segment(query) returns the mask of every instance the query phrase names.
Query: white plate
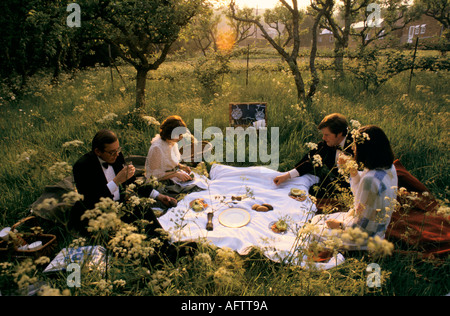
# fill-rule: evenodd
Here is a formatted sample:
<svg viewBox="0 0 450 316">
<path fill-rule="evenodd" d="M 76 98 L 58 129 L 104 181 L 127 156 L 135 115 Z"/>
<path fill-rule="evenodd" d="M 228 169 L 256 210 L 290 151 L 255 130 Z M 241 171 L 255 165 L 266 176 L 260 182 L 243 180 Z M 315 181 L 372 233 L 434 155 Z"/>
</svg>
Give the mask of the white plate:
<svg viewBox="0 0 450 316">
<path fill-rule="evenodd" d="M 7 241 L 9 238 L 9 233 L 11 230 L 11 228 L 9 227 L 5 227 L 7 228 L 3 228 L 0 232 L 0 239 Z"/>
<path fill-rule="evenodd" d="M 249 212 L 247 210 L 240 208 L 229 208 L 231 209 L 224 210 L 219 216 L 219 222 L 224 226 L 234 228 L 238 228 L 247 225 L 250 221 L 251 217 Z"/>
<path fill-rule="evenodd" d="M 36 250 L 42 247 L 42 241 L 37 241 L 33 243 L 29 245 L 28 246 L 28 250 Z"/>
</svg>

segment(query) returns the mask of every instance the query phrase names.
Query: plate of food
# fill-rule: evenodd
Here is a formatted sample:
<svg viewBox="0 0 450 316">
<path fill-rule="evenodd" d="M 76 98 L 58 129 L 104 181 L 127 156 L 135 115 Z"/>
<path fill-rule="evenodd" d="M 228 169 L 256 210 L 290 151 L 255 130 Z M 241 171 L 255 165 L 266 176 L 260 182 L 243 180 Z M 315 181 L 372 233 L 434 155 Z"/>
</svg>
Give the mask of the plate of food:
<svg viewBox="0 0 450 316">
<path fill-rule="evenodd" d="M 269 228 L 274 232 L 278 234 L 286 234 L 288 230 L 288 225 L 286 221 L 287 220 L 281 219 L 280 220 L 272 222 L 269 224 Z"/>
<path fill-rule="evenodd" d="M 306 200 L 307 196 L 308 195 L 306 191 L 296 188 L 292 188 L 290 191 L 289 196 L 294 199 L 298 201 L 302 202 Z"/>
<path fill-rule="evenodd" d="M 242 227 L 246 225 L 250 222 L 251 217 L 249 212 L 247 210 L 240 208 L 230 208 L 221 212 L 219 216 L 219 221 L 223 226 L 233 228 L 237 228 Z"/>
<path fill-rule="evenodd" d="M 208 204 L 203 200 L 205 199 L 200 198 L 198 199 L 196 199 L 190 202 L 189 206 L 196 212 L 200 212 L 207 208 L 208 206 Z"/>
</svg>

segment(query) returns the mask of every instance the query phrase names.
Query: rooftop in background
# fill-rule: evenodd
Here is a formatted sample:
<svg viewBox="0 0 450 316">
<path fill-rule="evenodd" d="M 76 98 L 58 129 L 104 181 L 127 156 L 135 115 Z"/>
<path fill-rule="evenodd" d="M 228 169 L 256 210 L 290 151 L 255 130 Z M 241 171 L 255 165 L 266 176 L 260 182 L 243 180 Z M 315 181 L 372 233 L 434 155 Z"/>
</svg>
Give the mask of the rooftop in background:
<svg viewBox="0 0 450 316">
<path fill-rule="evenodd" d="M 280 4 L 282 3 L 278 0 L 235 0 L 236 4 L 241 7 L 248 6 L 246 7 L 254 8 L 258 7 L 259 8 L 264 8 L 269 9 L 274 7 L 278 4 L 282 5 Z M 310 0 L 298 0 L 298 6 L 301 8 L 305 8 L 310 5 Z M 292 1 L 288 1 L 289 4 L 292 4 Z"/>
</svg>

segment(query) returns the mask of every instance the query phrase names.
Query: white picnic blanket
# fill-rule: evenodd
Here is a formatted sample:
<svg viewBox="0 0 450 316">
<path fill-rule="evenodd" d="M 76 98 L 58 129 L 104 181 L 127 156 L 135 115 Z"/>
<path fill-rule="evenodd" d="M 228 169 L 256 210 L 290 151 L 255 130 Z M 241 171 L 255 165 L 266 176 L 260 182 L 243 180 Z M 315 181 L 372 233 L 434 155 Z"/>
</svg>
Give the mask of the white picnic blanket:
<svg viewBox="0 0 450 316">
<path fill-rule="evenodd" d="M 164 229 L 170 232 L 172 241 L 206 240 L 219 247 L 228 247 L 243 255 L 248 254 L 252 247 L 258 247 L 263 249 L 265 255 L 272 260 L 279 262 L 290 257 L 298 244 L 296 230 L 313 217 L 317 209 L 308 197 L 305 201 L 300 202 L 289 197 L 291 188 L 297 188 L 308 192 L 309 187 L 318 181 L 318 178 L 312 175 L 307 175 L 289 180 L 277 187 L 272 180 L 281 173 L 262 166 L 252 167 L 236 167 L 214 164 L 210 172 L 210 179 L 203 178 L 204 186 L 208 188 L 204 191 L 191 193 L 178 203 L 178 207 L 169 209 L 167 213 L 159 218 L 160 222 Z M 245 226 L 238 228 L 232 228 L 222 225 L 219 221 L 220 214 L 231 207 L 246 209 L 251 217 L 250 222 Z M 282 218 L 288 221 L 290 228 L 285 234 L 274 233 L 270 228 L 271 224 Z M 189 203 L 198 198 L 203 198 L 208 205 L 204 211 L 196 212 L 189 208 Z M 327 263 L 316 263 L 318 268 L 328 269 L 343 262 L 344 258 L 339 254 L 337 258 L 333 258 Z M 275 209 L 268 212 L 259 212 L 252 210 L 253 204 L 270 203 Z M 209 211 L 214 211 L 213 224 L 215 228 L 211 231 L 206 231 L 207 215 Z M 231 201 L 232 196 L 246 195 L 254 197 L 231 203 L 225 204 L 226 201 Z M 302 259 L 295 264 L 303 264 Z"/>
</svg>

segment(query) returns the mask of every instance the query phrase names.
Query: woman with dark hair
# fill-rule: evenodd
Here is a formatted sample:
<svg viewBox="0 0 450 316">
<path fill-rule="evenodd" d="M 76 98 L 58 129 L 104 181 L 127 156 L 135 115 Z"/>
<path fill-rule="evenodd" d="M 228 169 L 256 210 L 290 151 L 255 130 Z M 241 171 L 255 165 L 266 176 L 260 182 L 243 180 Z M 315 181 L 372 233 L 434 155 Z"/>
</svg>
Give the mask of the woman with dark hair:
<svg viewBox="0 0 450 316">
<path fill-rule="evenodd" d="M 177 179 L 182 182 L 192 180 L 188 173 L 190 173 L 190 168 L 180 163 L 181 157 L 177 143 L 183 138 L 183 134 L 187 133 L 187 126 L 181 117 L 176 115 L 167 117 L 160 127 L 160 134 L 157 134 L 152 140 L 148 153 L 145 166 L 146 172 L 146 178 L 156 177 L 159 180 Z"/>
<path fill-rule="evenodd" d="M 356 150 L 355 155 L 356 163 L 363 164 L 365 168 L 372 170 L 377 169 L 390 169 L 394 160 L 394 155 L 387 137 L 382 129 L 374 125 L 369 125 L 360 128 L 357 133 L 357 138 L 355 141 Z"/>
<path fill-rule="evenodd" d="M 372 125 L 362 127 L 353 135 L 355 159 L 341 156 L 339 159 L 338 164 L 341 170 L 348 170 L 350 177 L 350 185 L 354 198 L 354 207 L 347 212 L 341 212 L 328 215 L 317 215 L 312 220 L 312 224 L 323 225 L 325 229 L 345 229 L 349 227 L 353 228 L 357 227 L 362 231 L 366 233 L 368 237 L 373 237 L 378 236 L 384 239 L 385 232 L 390 221 L 393 209 L 393 203 L 396 197 L 396 188 L 398 184 L 397 176 L 395 168 L 393 164 L 394 156 L 388 138 L 379 127 Z M 350 249 L 354 246 L 359 249 L 364 249 L 366 245 L 354 245 L 348 244 L 346 249 Z M 358 171 L 358 165 L 363 167 L 363 171 Z"/>
</svg>

